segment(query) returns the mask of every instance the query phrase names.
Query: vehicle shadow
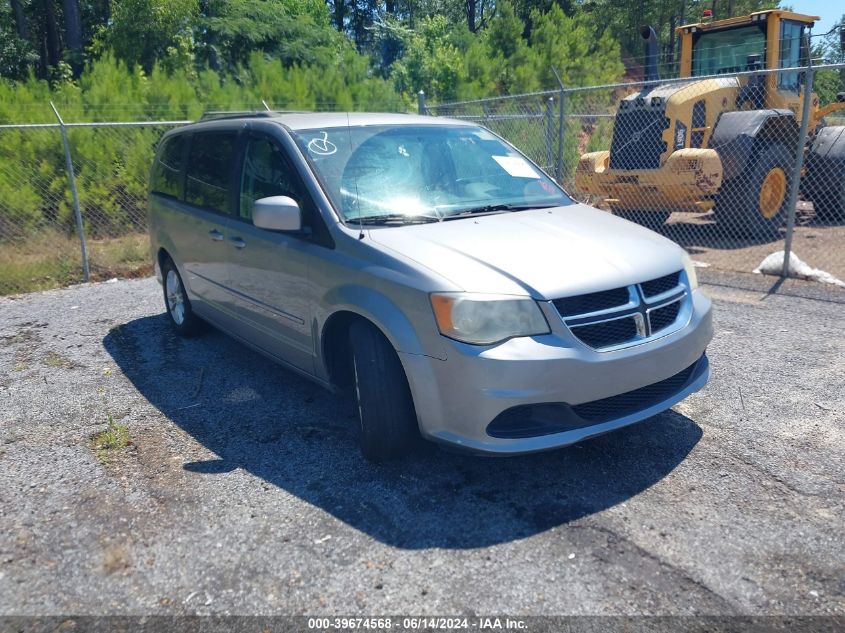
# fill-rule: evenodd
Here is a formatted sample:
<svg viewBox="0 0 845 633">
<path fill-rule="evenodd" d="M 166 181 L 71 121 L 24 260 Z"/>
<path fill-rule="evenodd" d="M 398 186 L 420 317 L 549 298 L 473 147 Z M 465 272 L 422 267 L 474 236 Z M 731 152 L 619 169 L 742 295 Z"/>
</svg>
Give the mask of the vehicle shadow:
<svg viewBox="0 0 845 633">
<path fill-rule="evenodd" d="M 198 477 L 216 477 L 240 468 L 324 510 L 340 520 L 382 542 L 401 548 L 474 548 L 521 539 L 560 526 L 626 501 L 658 482 L 682 462 L 702 436 L 702 431 L 692 420 L 671 411 L 639 424 L 563 450 L 521 457 L 491 458 L 448 452 L 428 443 L 402 463 L 376 466 L 365 461 L 356 448 L 351 430 L 354 416 L 349 402 L 278 366 L 215 330 L 190 341 L 173 336 L 164 315 L 136 319 L 111 330 L 102 342 L 106 350 L 139 392 L 168 418 L 220 458 L 184 464 L 185 470 Z"/>
</svg>

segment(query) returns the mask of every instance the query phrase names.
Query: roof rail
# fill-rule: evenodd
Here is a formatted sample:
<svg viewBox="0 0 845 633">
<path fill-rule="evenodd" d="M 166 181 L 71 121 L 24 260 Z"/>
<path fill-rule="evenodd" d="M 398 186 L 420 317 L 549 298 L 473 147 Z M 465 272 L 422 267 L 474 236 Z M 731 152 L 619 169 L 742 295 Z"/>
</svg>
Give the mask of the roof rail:
<svg viewBox="0 0 845 633">
<path fill-rule="evenodd" d="M 203 113 L 199 120 L 201 121 L 208 120 L 255 117 L 256 118 L 265 118 L 277 116 L 286 113 L 306 113 L 311 112 L 306 110 L 247 110 L 243 111 L 207 111 Z"/>
<path fill-rule="evenodd" d="M 250 110 L 243 111 L 207 111 L 203 113 L 199 120 L 223 119 L 230 118 L 255 117 L 263 117 L 272 116 L 277 113 L 268 111 Z"/>
</svg>

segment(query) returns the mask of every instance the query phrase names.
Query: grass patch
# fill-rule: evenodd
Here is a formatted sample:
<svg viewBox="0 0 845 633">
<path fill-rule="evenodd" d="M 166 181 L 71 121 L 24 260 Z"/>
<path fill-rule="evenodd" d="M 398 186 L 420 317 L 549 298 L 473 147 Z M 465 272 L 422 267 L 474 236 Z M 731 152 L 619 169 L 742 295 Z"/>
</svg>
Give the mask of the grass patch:
<svg viewBox="0 0 845 633">
<path fill-rule="evenodd" d="M 42 362 L 45 366 L 59 368 L 68 368 L 73 366 L 73 362 L 69 359 L 59 354 L 50 351 L 42 360 Z"/>
<path fill-rule="evenodd" d="M 0 246 L 0 295 L 30 292 L 65 286 L 82 281 L 83 274 L 78 237 L 51 230 L 47 230 L 25 239 L 3 242 Z M 103 280 L 115 277 L 136 277 L 150 275 L 152 268 L 149 251 L 149 239 L 146 233 L 132 233 L 117 237 L 87 240 L 91 281 Z"/>
<path fill-rule="evenodd" d="M 103 463 L 109 463 L 113 454 L 122 449 L 131 443 L 128 433 L 128 426 L 125 424 L 120 424 L 115 422 L 111 414 L 109 414 L 107 428 L 92 437 L 92 447 L 99 460 Z"/>
</svg>

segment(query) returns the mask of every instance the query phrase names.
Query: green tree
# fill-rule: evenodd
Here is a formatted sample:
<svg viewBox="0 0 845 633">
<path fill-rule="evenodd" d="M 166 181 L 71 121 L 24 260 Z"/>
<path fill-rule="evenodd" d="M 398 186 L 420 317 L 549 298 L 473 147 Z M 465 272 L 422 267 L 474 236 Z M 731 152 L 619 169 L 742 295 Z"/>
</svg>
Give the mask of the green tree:
<svg viewBox="0 0 845 633">
<path fill-rule="evenodd" d="M 484 30 L 482 36 L 488 50 L 490 71 L 495 85 L 498 92 L 504 94 L 524 92 L 538 89 L 541 85 L 541 78 L 536 75 L 536 56 L 523 36 L 525 25 L 516 14 L 514 7 L 508 0 L 503 0 L 498 4 L 496 16 L 490 20 L 488 27 Z"/>
<path fill-rule="evenodd" d="M 397 91 L 409 96 L 409 100 L 416 91 L 424 90 L 430 99 L 442 101 L 454 100 L 458 97 L 460 84 L 466 80 L 465 69 L 461 53 L 457 47 L 450 39 L 450 29 L 447 19 L 441 15 L 424 18 L 410 37 L 404 57 L 393 65 L 391 76 Z"/>
<path fill-rule="evenodd" d="M 545 15 L 536 11 L 531 15 L 534 26 L 531 36 L 531 46 L 536 56 L 536 73 L 542 85 L 551 86 L 556 83 L 552 67 L 556 67 L 566 86 L 580 86 L 610 83 L 619 80 L 625 68 L 621 62 L 619 45 L 608 31 L 598 26 L 590 15 L 580 12 L 573 17 L 567 16 L 559 6 L 555 5 Z"/>
<path fill-rule="evenodd" d="M 130 67 L 139 65 L 148 73 L 158 61 L 170 70 L 186 67 L 192 61 L 193 47 L 192 29 L 199 15 L 198 0 L 111 0 L 111 22 L 101 33 L 102 43 L 113 51 L 116 57 Z"/>
<path fill-rule="evenodd" d="M 330 26 L 328 10 L 325 2 L 318 0 L 210 0 L 203 2 L 201 19 L 197 23 L 197 37 L 201 62 L 206 62 L 214 68 L 231 69 L 246 62 L 253 51 L 260 51 L 277 58 L 285 65 L 297 64 L 328 63 L 334 53 L 342 47 L 344 42 Z"/>
</svg>

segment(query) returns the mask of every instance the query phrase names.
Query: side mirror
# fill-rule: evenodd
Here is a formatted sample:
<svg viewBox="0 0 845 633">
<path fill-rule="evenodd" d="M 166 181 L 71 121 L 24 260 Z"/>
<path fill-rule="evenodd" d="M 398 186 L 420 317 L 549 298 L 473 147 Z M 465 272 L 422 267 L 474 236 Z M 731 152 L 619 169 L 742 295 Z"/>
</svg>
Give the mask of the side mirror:
<svg viewBox="0 0 845 633">
<path fill-rule="evenodd" d="M 277 231 L 294 232 L 302 230 L 302 220 L 300 207 L 296 201 L 287 196 L 272 196 L 255 201 L 252 214 L 253 223 L 256 227 L 268 230 Z"/>
</svg>

